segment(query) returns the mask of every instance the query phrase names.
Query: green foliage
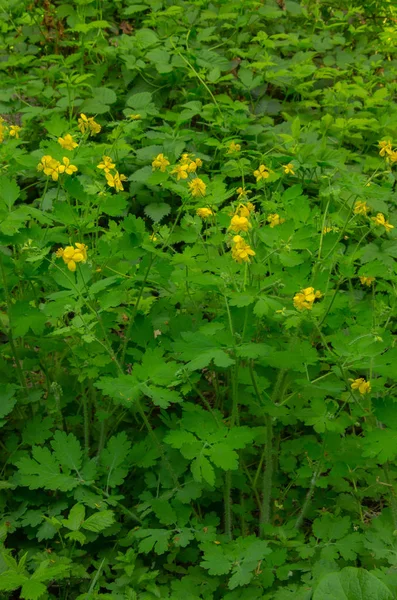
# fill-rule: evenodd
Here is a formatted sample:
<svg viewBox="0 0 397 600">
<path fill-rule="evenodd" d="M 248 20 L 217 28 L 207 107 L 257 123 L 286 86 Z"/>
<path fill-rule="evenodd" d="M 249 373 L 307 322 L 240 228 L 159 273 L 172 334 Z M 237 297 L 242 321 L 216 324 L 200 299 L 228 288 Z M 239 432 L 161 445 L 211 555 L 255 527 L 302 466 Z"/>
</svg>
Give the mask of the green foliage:
<svg viewBox="0 0 397 600">
<path fill-rule="evenodd" d="M 396 317 L 397 198 L 396 7 L 392 1 L 194 0 L 75 0 L 71 2 L 14 0 L 0 3 L 0 598 L 35 600 L 181 600 L 382 600 L 397 598 L 397 502 Z"/>
</svg>

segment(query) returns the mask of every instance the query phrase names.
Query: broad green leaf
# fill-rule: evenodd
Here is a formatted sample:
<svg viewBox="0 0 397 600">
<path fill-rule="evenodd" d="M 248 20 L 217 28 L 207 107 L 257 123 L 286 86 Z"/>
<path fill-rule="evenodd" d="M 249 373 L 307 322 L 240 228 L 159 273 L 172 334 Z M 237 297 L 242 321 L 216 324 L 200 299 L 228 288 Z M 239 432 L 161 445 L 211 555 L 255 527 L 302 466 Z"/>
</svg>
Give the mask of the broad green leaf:
<svg viewBox="0 0 397 600">
<path fill-rule="evenodd" d="M 331 573 L 322 578 L 313 595 L 313 600 L 392 600 L 393 595 L 383 582 L 366 570 L 353 567 L 346 567 L 339 572 Z"/>
<path fill-rule="evenodd" d="M 93 532 L 98 533 L 112 525 L 114 521 L 114 512 L 110 510 L 106 510 L 98 512 L 92 515 L 82 523 L 82 528 Z"/>
<path fill-rule="evenodd" d="M 110 487 L 115 487 L 121 485 L 128 473 L 128 464 L 127 459 L 131 448 L 131 444 L 127 437 L 126 433 L 123 431 L 116 435 L 111 437 L 106 447 L 102 452 L 100 456 L 100 462 L 105 468 L 107 474 L 106 485 Z"/>
</svg>

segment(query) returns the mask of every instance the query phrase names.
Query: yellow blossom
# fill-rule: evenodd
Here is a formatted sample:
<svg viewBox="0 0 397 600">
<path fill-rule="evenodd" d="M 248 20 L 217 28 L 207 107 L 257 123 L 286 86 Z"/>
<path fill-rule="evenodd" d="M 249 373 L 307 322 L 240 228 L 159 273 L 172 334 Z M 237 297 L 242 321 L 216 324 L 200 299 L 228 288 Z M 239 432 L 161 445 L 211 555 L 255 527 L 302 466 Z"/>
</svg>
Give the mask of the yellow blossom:
<svg viewBox="0 0 397 600">
<path fill-rule="evenodd" d="M 371 286 L 371 284 L 375 281 L 375 277 L 365 276 L 360 276 L 360 281 L 362 285 Z"/>
<path fill-rule="evenodd" d="M 257 182 L 258 182 L 263 179 L 267 179 L 269 177 L 270 173 L 268 169 L 265 165 L 261 164 L 258 168 L 258 169 L 253 172 Z"/>
<path fill-rule="evenodd" d="M 242 231 L 247 232 L 252 226 L 247 218 L 243 216 L 234 215 L 231 220 L 231 222 L 229 228 L 232 232 L 238 233 Z"/>
<path fill-rule="evenodd" d="M 387 221 L 382 213 L 378 213 L 376 216 L 371 218 L 372 220 L 376 225 L 383 226 L 387 232 L 394 228 L 394 226 L 392 225 Z"/>
<path fill-rule="evenodd" d="M 247 191 L 245 188 L 241 187 L 240 187 L 236 189 L 238 196 L 238 198 L 236 199 L 240 200 L 244 199 L 248 196 L 247 195 L 251 193 L 251 191 Z"/>
<path fill-rule="evenodd" d="M 64 248 L 59 248 L 56 253 L 56 256 L 63 259 L 69 270 L 73 272 L 76 271 L 77 263 L 82 262 L 86 262 L 87 258 L 87 247 L 85 244 L 77 243 L 76 242 L 75 247 L 71 246 L 68 246 Z"/>
<path fill-rule="evenodd" d="M 352 381 L 351 388 L 353 390 L 358 390 L 361 395 L 364 395 L 371 392 L 371 385 L 369 381 L 367 381 L 363 378 L 358 378 L 354 380 L 352 379 L 349 380 Z"/>
<path fill-rule="evenodd" d="M 59 172 L 65 172 L 65 173 L 70 175 L 74 173 L 78 170 L 76 166 L 71 164 L 69 158 L 65 157 L 63 157 L 62 161 L 63 163 L 64 164 L 60 166 L 61 171 Z"/>
<path fill-rule="evenodd" d="M 6 131 L 6 128 L 4 124 L 4 120 L 1 116 L 0 119 L 0 142 L 1 144 L 4 140 Z"/>
<path fill-rule="evenodd" d="M 321 292 L 318 290 L 315 292 L 313 287 L 309 287 L 304 289 L 303 289 L 294 296 L 293 301 L 295 307 L 299 310 L 311 310 L 314 302 L 317 298 L 321 298 L 322 296 Z"/>
<path fill-rule="evenodd" d="M 43 171 L 45 175 L 52 177 L 53 181 L 58 181 L 59 175 L 65 171 L 65 166 L 60 164 L 60 162 L 53 158 L 49 155 L 46 155 L 41 158 L 40 162 L 37 167 L 38 171 Z"/>
<path fill-rule="evenodd" d="M 181 179 L 187 179 L 188 177 L 188 164 L 177 164 L 171 172 L 171 174 L 173 174 L 177 176 L 177 182 Z"/>
<path fill-rule="evenodd" d="M 120 174 L 116 171 L 114 175 L 110 173 L 105 173 L 105 175 L 107 182 L 110 187 L 114 187 L 116 191 L 123 191 L 124 189 L 123 185 L 122 184 L 123 181 L 127 181 L 127 177 L 125 176 L 126 175 Z"/>
<path fill-rule="evenodd" d="M 188 185 L 191 193 L 193 197 L 202 197 L 206 195 L 206 185 L 203 180 L 197 177 L 196 176 Z"/>
<path fill-rule="evenodd" d="M 236 153 L 241 151 L 241 145 L 233 141 L 229 144 L 227 153 L 229 154 Z"/>
<path fill-rule="evenodd" d="M 392 150 L 394 151 L 390 152 L 389 157 L 388 157 L 391 163 L 393 163 L 397 162 L 397 150 Z"/>
<path fill-rule="evenodd" d="M 366 202 L 358 200 L 359 201 L 356 201 L 354 208 L 354 214 L 365 215 L 370 211 L 370 209 Z"/>
<path fill-rule="evenodd" d="M 141 115 L 139 114 L 130 114 L 129 117 L 131 120 L 137 120 L 141 119 Z"/>
<path fill-rule="evenodd" d="M 58 142 L 61 146 L 63 148 L 71 151 L 79 145 L 73 140 L 73 136 L 69 134 L 66 134 L 63 138 L 61 137 L 58 138 Z"/>
<path fill-rule="evenodd" d="M 187 170 L 189 173 L 193 173 L 196 172 L 197 168 L 197 164 L 196 161 L 192 160 L 187 165 Z"/>
<path fill-rule="evenodd" d="M 153 170 L 159 169 L 161 172 L 165 172 L 167 166 L 171 164 L 162 152 L 161 154 L 159 154 L 154 158 L 152 162 L 152 166 Z"/>
<path fill-rule="evenodd" d="M 324 227 L 322 231 L 324 235 L 330 232 L 335 232 L 339 231 L 339 229 L 338 227 L 328 226 L 326 227 Z"/>
<path fill-rule="evenodd" d="M 91 136 L 97 134 L 101 131 L 101 126 L 97 123 L 95 121 L 93 117 L 87 117 L 85 114 L 81 113 L 78 122 L 78 126 L 80 130 L 84 135 L 88 130 Z"/>
<path fill-rule="evenodd" d="M 295 172 L 293 170 L 294 167 L 293 166 L 291 163 L 287 163 L 289 164 L 283 165 L 284 174 L 288 174 L 295 175 Z"/>
<path fill-rule="evenodd" d="M 196 213 L 200 218 L 205 219 L 206 219 L 214 214 L 212 210 L 204 207 L 205 208 L 198 208 L 196 211 Z"/>
<path fill-rule="evenodd" d="M 155 233 L 152 233 L 149 237 L 150 241 L 157 242 L 158 240 L 157 235 L 156 237 Z"/>
<path fill-rule="evenodd" d="M 203 163 L 201 159 L 200 158 L 196 158 L 195 161 L 196 165 L 198 168 L 202 166 Z"/>
<path fill-rule="evenodd" d="M 232 257 L 235 261 L 239 263 L 246 262 L 250 262 L 250 256 L 255 256 L 255 252 L 251 248 L 240 235 L 233 236 Z"/>
<path fill-rule="evenodd" d="M 106 173 L 107 173 L 112 169 L 114 169 L 116 165 L 113 163 L 111 157 L 107 156 L 103 156 L 102 158 L 102 162 L 97 165 L 97 168 L 102 170 Z"/>
<path fill-rule="evenodd" d="M 9 131 L 9 135 L 16 138 L 17 139 L 19 139 L 19 132 L 20 132 L 22 128 L 20 126 L 16 125 L 11 125 Z"/>
<path fill-rule="evenodd" d="M 392 152 L 392 148 L 391 141 L 389 140 L 385 141 L 379 141 L 378 145 L 380 149 L 379 153 L 381 157 L 388 155 Z"/>
<path fill-rule="evenodd" d="M 279 214 L 275 214 L 277 213 L 268 215 L 267 220 L 269 222 L 270 226 L 270 228 L 274 228 L 276 226 L 281 224 L 285 222 L 285 219 L 281 218 L 280 218 Z"/>
</svg>

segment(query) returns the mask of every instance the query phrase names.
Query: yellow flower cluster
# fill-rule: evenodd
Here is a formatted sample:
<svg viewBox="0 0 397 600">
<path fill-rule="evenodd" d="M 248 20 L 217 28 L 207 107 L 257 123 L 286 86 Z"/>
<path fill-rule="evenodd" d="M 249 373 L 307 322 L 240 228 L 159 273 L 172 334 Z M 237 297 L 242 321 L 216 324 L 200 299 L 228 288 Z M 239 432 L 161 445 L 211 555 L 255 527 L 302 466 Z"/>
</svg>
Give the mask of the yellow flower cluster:
<svg viewBox="0 0 397 600">
<path fill-rule="evenodd" d="M 107 156 L 103 156 L 101 161 L 97 166 L 97 168 L 104 171 L 105 176 L 108 186 L 115 188 L 116 191 L 124 191 L 123 181 L 127 181 L 126 175 L 120 174 L 116 169 L 114 175 L 110 171 L 117 168 L 111 157 Z"/>
<path fill-rule="evenodd" d="M 67 134 L 63 137 L 58 137 L 58 142 L 61 146 L 64 149 L 72 151 L 79 145 L 73 140 L 73 135 Z"/>
<path fill-rule="evenodd" d="M 265 165 L 261 164 L 262 165 L 259 165 L 258 169 L 253 172 L 254 175 L 256 179 L 256 182 L 260 182 L 263 178 L 264 180 L 268 178 L 270 174 L 269 170 Z"/>
<path fill-rule="evenodd" d="M 358 378 L 354 380 L 352 379 L 349 380 L 352 381 L 351 388 L 353 390 L 358 390 L 361 395 L 364 395 L 371 392 L 371 383 L 363 378 Z"/>
<path fill-rule="evenodd" d="M 240 152 L 241 150 L 241 145 L 233 141 L 229 144 L 227 154 L 231 154 Z"/>
<path fill-rule="evenodd" d="M 394 228 L 394 226 L 389 223 L 385 218 L 385 217 L 382 213 L 378 213 L 375 217 L 371 217 L 371 219 L 375 224 L 379 226 L 383 226 L 387 232 Z"/>
<path fill-rule="evenodd" d="M 188 185 L 190 192 L 193 197 L 204 197 L 206 194 L 206 185 L 203 180 L 196 176 L 193 180 L 188 183 Z"/>
<path fill-rule="evenodd" d="M 43 171 L 45 175 L 52 177 L 53 181 L 58 181 L 59 175 L 65 173 L 71 175 L 78 170 L 76 166 L 71 164 L 69 159 L 63 156 L 62 163 L 55 159 L 49 155 L 46 155 L 41 158 L 40 162 L 37 167 L 37 171 Z"/>
<path fill-rule="evenodd" d="M 270 228 L 274 228 L 276 226 L 281 224 L 285 222 L 285 219 L 281 218 L 280 219 L 280 215 L 276 213 L 268 215 L 267 220 L 269 222 L 270 226 Z"/>
<path fill-rule="evenodd" d="M 208 208 L 204 207 L 203 208 L 199 208 L 196 210 L 196 214 L 201 218 L 204 219 L 206 219 L 214 214 L 212 210 Z"/>
<path fill-rule="evenodd" d="M 389 162 L 393 163 L 397 162 L 397 149 L 393 149 L 391 140 L 383 140 L 378 143 L 378 145 L 380 149 L 379 153 L 381 157 L 385 157 L 386 161 Z"/>
<path fill-rule="evenodd" d="M 154 158 L 152 162 L 152 166 L 153 170 L 161 170 L 159 171 L 164 172 L 166 171 L 166 167 L 170 165 L 170 163 L 168 159 L 162 154 L 163 153 L 159 154 Z"/>
<path fill-rule="evenodd" d="M 198 168 L 202 166 L 202 160 L 198 158 L 194 158 L 191 154 L 187 153 L 183 153 L 178 163 L 170 173 L 177 176 L 177 182 L 181 179 L 187 179 L 190 173 L 195 173 Z"/>
<path fill-rule="evenodd" d="M 371 285 L 375 280 L 375 278 L 374 277 L 366 276 L 360 276 L 360 281 L 362 285 L 371 286 Z"/>
<path fill-rule="evenodd" d="M 1 116 L 0 119 L 0 144 L 4 141 L 6 133 L 8 132 L 8 134 L 12 137 L 16 137 L 14 138 L 19 139 L 19 132 L 20 132 L 22 128 L 20 126 L 16 125 L 12 125 L 8 126 L 5 121 Z"/>
<path fill-rule="evenodd" d="M 355 204 L 354 209 L 354 214 L 361 215 L 366 215 L 370 210 L 370 208 L 365 201 L 361 201 L 357 200 Z"/>
<path fill-rule="evenodd" d="M 67 246 L 64 248 L 59 248 L 56 253 L 56 256 L 63 259 L 69 270 L 73 272 L 76 271 L 77 263 L 86 262 L 87 258 L 87 245 L 80 243 L 75 243 L 75 247 L 71 246 Z"/>
<path fill-rule="evenodd" d="M 255 252 L 251 248 L 240 235 L 233 236 L 232 256 L 235 261 L 239 263 L 246 262 L 250 262 L 250 256 L 255 256 Z"/>
<path fill-rule="evenodd" d="M 315 300 L 322 297 L 320 290 L 314 291 L 314 287 L 309 287 L 304 289 L 303 289 L 294 296 L 293 301 L 295 307 L 299 310 L 311 310 Z"/>
<path fill-rule="evenodd" d="M 324 235 L 331 232 L 338 232 L 339 230 L 339 228 L 338 227 L 330 226 L 325 226 L 322 231 Z"/>
<path fill-rule="evenodd" d="M 295 175 L 295 172 L 293 170 L 294 167 L 293 166 L 291 163 L 286 164 L 288 165 L 283 165 L 284 174 L 288 174 Z"/>
<path fill-rule="evenodd" d="M 81 113 L 78 122 L 78 127 L 82 134 L 89 132 L 89 135 L 92 136 L 98 134 L 101 130 L 101 126 L 97 123 L 95 121 L 93 117 L 87 117 L 85 114 Z"/>
</svg>

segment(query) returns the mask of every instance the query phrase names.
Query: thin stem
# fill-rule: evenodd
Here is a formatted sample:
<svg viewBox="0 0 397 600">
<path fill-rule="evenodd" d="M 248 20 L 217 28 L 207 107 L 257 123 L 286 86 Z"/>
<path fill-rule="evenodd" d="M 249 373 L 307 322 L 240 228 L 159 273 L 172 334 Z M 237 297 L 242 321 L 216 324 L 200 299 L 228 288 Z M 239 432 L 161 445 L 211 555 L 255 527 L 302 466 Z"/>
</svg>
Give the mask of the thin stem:
<svg viewBox="0 0 397 600">
<path fill-rule="evenodd" d="M 307 492 L 304 503 L 303 504 L 294 526 L 295 529 L 300 529 L 309 507 L 313 496 L 317 480 L 321 472 L 321 463 L 318 463 L 317 467 L 313 474 L 308 491 Z"/>
<path fill-rule="evenodd" d="M 225 474 L 224 491 L 224 507 L 225 515 L 224 513 L 225 525 L 225 533 L 229 539 L 229 540 L 233 540 L 232 531 L 232 512 L 231 505 L 232 507 L 231 496 L 231 472 L 228 470 Z"/>
</svg>

